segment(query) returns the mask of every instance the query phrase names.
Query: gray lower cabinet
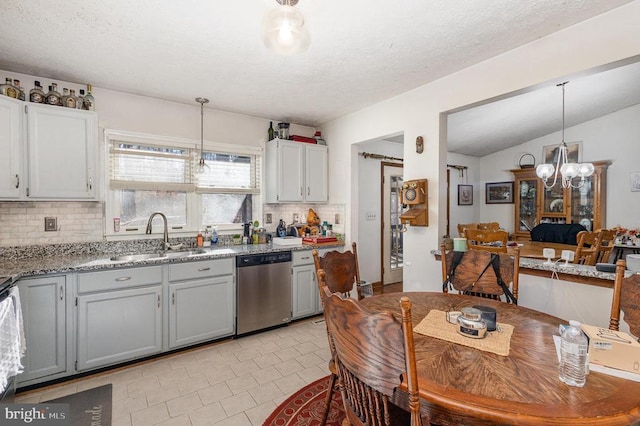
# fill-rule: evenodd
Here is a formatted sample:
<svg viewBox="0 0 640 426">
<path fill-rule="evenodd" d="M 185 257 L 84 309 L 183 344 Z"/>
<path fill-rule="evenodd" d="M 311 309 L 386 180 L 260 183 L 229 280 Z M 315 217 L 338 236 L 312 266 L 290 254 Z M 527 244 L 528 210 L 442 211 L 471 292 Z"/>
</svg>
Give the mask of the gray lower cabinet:
<svg viewBox="0 0 640 426">
<path fill-rule="evenodd" d="M 24 322 L 27 351 L 22 361 L 25 368 L 23 373 L 19 375 L 18 381 L 20 385 L 66 372 L 66 342 L 66 276 L 52 276 L 40 278 L 20 279 L 18 283 Z"/>
<path fill-rule="evenodd" d="M 235 330 L 235 290 L 233 274 L 234 265 L 233 258 L 169 265 L 169 345 L 170 349 L 233 335 Z"/>
<path fill-rule="evenodd" d="M 152 266 L 82 274 L 78 275 L 77 304 L 77 367 L 77 371 L 93 369 L 162 352 L 162 266 Z"/>
<path fill-rule="evenodd" d="M 302 318 L 318 314 L 322 312 L 322 308 L 317 281 L 314 262 L 311 249 L 302 251 L 294 251 L 292 254 L 292 319 Z"/>
</svg>

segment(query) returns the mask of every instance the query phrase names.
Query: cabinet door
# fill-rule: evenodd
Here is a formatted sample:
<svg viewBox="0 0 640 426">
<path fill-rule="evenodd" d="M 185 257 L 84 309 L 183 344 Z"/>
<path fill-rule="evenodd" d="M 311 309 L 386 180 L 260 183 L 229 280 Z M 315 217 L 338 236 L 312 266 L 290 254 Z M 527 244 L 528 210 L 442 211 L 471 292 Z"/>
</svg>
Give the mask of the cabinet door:
<svg viewBox="0 0 640 426">
<path fill-rule="evenodd" d="M 78 296 L 77 305 L 77 370 L 81 371 L 126 361 L 160 352 L 162 348 L 161 293 L 161 286 L 148 287 Z"/>
<path fill-rule="evenodd" d="M 26 344 L 26 353 L 23 359 L 24 371 L 18 378 L 21 383 L 66 371 L 66 319 L 65 300 L 66 294 L 65 287 L 66 279 L 62 276 L 31 279 L 23 279 L 18 282 L 24 321 Z"/>
<path fill-rule="evenodd" d="M 21 108 L 24 103 L 8 98 L 0 97 L 0 151 L 3 153 L 0 156 L 0 198 L 9 199 L 16 199 L 20 197 L 20 185 L 25 183 L 20 181 L 21 177 L 21 157 L 22 117 Z"/>
<path fill-rule="evenodd" d="M 517 203 L 518 213 L 516 226 L 516 230 L 519 231 L 529 232 L 534 227 L 538 224 L 538 207 L 537 196 L 539 189 L 539 180 L 535 178 L 517 180 L 516 182 L 518 185 Z"/>
<path fill-rule="evenodd" d="M 327 146 L 310 144 L 306 146 L 305 163 L 306 167 L 305 172 L 305 180 L 306 184 L 305 195 L 305 200 L 309 202 L 324 202 L 328 201 L 328 150 Z"/>
<path fill-rule="evenodd" d="M 169 347 L 174 348 L 234 334 L 234 293 L 233 276 L 222 276 L 218 277 L 173 284 L 169 284 Z"/>
<path fill-rule="evenodd" d="M 304 200 L 304 162 L 305 160 L 303 143 L 279 141 L 278 156 L 278 173 L 279 201 L 288 201 L 292 202 Z"/>
<path fill-rule="evenodd" d="M 292 267 L 292 319 L 300 318 L 318 313 L 318 305 L 319 293 L 315 275 L 315 265 L 304 265 L 306 266 Z"/>
<path fill-rule="evenodd" d="M 28 104 L 28 142 L 29 182 L 27 194 L 29 198 L 74 199 L 95 199 L 95 166 L 96 124 L 95 113 L 51 106 Z"/>
</svg>

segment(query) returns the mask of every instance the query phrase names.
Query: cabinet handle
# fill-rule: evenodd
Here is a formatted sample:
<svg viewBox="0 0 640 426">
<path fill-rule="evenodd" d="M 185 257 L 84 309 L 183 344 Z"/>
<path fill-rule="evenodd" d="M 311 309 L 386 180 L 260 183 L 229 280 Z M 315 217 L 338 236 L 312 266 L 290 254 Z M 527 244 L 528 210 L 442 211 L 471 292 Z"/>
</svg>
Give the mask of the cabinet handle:
<svg viewBox="0 0 640 426">
<path fill-rule="evenodd" d="M 20 181 L 19 179 L 19 175 L 17 174 L 15 175 L 16 181 L 16 183 L 15 188 L 19 188 Z"/>
<path fill-rule="evenodd" d="M 89 180 L 87 185 L 89 190 L 92 190 L 92 177 L 89 177 Z"/>
<path fill-rule="evenodd" d="M 301 185 L 300 190 L 300 196 L 303 196 L 303 188 Z"/>
<path fill-rule="evenodd" d="M 175 292 L 173 292 L 172 295 L 172 304 L 175 305 Z"/>
<path fill-rule="evenodd" d="M 60 287 L 60 300 L 63 300 L 64 294 L 64 290 L 62 284 Z"/>
<path fill-rule="evenodd" d="M 160 308 L 160 295 L 158 295 L 157 298 L 157 307 Z"/>
<path fill-rule="evenodd" d="M 310 187 L 307 187 L 307 195 L 310 195 Z"/>
<path fill-rule="evenodd" d="M 305 259 L 310 259 L 310 256 L 305 256 L 307 257 L 302 257 L 300 258 L 304 260 Z"/>
<path fill-rule="evenodd" d="M 124 281 L 127 281 L 131 279 L 130 275 L 125 277 L 119 277 L 114 280 L 120 282 Z"/>
<path fill-rule="evenodd" d="M 208 271 L 210 270 L 210 267 L 205 267 L 207 268 L 202 268 L 198 269 L 199 272 Z"/>
</svg>

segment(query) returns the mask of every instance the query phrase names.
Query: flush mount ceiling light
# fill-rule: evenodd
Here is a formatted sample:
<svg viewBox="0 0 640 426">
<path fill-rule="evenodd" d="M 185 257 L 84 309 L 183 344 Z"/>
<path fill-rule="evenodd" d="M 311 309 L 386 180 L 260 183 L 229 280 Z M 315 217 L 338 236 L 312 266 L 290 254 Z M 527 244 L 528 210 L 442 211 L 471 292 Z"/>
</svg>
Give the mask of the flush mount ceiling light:
<svg viewBox="0 0 640 426">
<path fill-rule="evenodd" d="M 209 103 L 209 99 L 199 97 L 194 100 L 200 104 L 201 108 L 201 142 L 200 157 L 198 167 L 196 170 L 196 174 L 202 174 L 206 172 L 209 167 L 205 162 L 204 156 L 203 145 L 203 120 L 204 120 L 203 116 L 204 104 Z"/>
<path fill-rule="evenodd" d="M 565 131 L 565 86 L 568 82 L 557 84 L 557 86 L 562 88 L 562 141 L 558 148 L 556 167 L 552 164 L 541 164 L 536 167 L 536 173 L 543 181 L 545 188 L 549 189 L 555 186 L 558 179 L 558 173 L 561 173 L 562 188 L 578 188 L 585 184 L 585 178 L 591 176 L 594 171 L 594 167 L 592 163 L 572 163 L 568 162 L 568 148 L 566 144 L 564 135 Z M 580 177 L 580 181 L 574 185 L 573 178 Z M 548 180 L 553 174 L 553 183 L 549 185 Z"/>
<path fill-rule="evenodd" d="M 294 7 L 298 2 L 298 0 L 274 0 L 280 5 L 267 12 L 263 19 L 262 26 L 262 35 L 264 43 L 267 48 L 280 55 L 289 56 L 304 52 L 309 48 L 310 42 L 310 38 L 303 15 Z"/>
</svg>

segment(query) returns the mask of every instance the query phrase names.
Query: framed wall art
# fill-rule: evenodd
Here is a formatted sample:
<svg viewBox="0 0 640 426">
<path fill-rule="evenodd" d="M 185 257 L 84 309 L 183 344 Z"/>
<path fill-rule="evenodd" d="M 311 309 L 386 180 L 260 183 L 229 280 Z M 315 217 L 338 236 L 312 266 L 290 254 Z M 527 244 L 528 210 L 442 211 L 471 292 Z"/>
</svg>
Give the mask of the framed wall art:
<svg viewBox="0 0 640 426">
<path fill-rule="evenodd" d="M 473 205 L 473 185 L 464 185 L 460 184 L 462 185 L 458 185 L 458 205 Z"/>
<path fill-rule="evenodd" d="M 514 203 L 514 181 L 504 182 L 486 183 L 486 204 L 495 204 Z"/>
<path fill-rule="evenodd" d="M 560 144 L 556 145 L 548 145 L 543 147 L 543 161 L 544 163 L 556 165 L 558 160 L 559 150 Z M 569 162 L 580 163 L 581 146 L 581 142 L 573 142 L 571 143 L 567 143 L 567 158 Z"/>
<path fill-rule="evenodd" d="M 631 172 L 630 175 L 630 188 L 632 192 L 640 192 L 640 171 L 635 171 L 637 172 Z"/>
</svg>

